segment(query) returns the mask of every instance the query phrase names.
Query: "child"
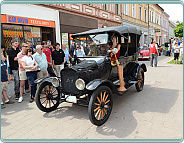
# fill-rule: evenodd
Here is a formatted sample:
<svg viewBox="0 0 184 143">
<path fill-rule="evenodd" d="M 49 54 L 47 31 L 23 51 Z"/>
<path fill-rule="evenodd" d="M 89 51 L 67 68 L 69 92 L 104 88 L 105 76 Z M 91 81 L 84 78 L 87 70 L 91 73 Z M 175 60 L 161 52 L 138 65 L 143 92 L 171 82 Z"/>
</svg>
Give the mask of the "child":
<svg viewBox="0 0 184 143">
<path fill-rule="evenodd" d="M 9 100 L 7 94 L 7 86 L 9 82 L 9 76 L 7 68 L 6 70 L 6 65 L 2 59 L 5 57 L 1 55 L 1 109 L 5 108 L 4 104 L 2 100 L 2 95 L 3 95 L 5 100 L 5 104 L 13 104 L 14 102 Z"/>
</svg>

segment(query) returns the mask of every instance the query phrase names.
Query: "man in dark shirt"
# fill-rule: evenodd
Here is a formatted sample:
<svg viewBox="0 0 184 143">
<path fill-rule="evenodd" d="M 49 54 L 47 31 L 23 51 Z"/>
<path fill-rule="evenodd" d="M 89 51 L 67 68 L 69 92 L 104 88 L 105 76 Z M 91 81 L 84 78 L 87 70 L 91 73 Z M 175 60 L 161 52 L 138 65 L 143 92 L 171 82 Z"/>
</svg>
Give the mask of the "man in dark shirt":
<svg viewBox="0 0 184 143">
<path fill-rule="evenodd" d="M 60 77 L 60 72 L 64 67 L 65 59 L 65 55 L 63 50 L 61 49 L 60 48 L 60 44 L 58 43 L 55 44 L 56 50 L 53 51 L 52 54 L 53 68 L 56 69 L 56 73 L 57 77 Z M 66 46 L 64 43 L 62 46 Z"/>
<path fill-rule="evenodd" d="M 13 39 L 11 42 L 12 46 L 7 52 L 7 53 L 9 57 L 9 64 L 11 69 L 14 76 L 14 87 L 15 97 L 16 95 L 15 99 L 18 100 L 19 96 L 19 77 L 18 66 L 18 62 L 17 55 L 20 51 L 18 47 L 18 43 L 17 40 Z"/>
</svg>

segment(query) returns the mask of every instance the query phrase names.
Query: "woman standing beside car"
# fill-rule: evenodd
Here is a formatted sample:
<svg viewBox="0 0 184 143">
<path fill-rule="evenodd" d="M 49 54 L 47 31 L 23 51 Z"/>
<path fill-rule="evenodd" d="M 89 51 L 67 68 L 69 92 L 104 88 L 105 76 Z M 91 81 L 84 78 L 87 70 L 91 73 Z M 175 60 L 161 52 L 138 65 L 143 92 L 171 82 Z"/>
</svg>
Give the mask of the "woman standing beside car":
<svg viewBox="0 0 184 143">
<path fill-rule="evenodd" d="M 26 74 L 29 81 L 31 85 L 31 98 L 30 103 L 34 101 L 36 90 L 36 84 L 34 82 L 37 78 L 37 72 L 38 68 L 37 70 L 38 65 L 37 63 L 32 56 L 32 50 L 31 48 L 27 48 L 25 52 L 26 56 L 25 55 L 22 59 L 22 65 L 25 70 L 26 70 Z"/>
</svg>

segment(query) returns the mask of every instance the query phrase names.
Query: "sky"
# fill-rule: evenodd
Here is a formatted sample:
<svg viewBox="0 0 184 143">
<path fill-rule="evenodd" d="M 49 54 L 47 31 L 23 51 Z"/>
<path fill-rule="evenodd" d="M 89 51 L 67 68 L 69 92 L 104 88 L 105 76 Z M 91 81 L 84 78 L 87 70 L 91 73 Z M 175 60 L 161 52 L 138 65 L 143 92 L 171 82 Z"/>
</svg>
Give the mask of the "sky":
<svg viewBox="0 0 184 143">
<path fill-rule="evenodd" d="M 159 4 L 170 17 L 169 16 L 169 20 L 176 20 L 177 21 L 178 20 L 182 22 L 183 20 L 183 6 L 179 4 Z"/>
</svg>

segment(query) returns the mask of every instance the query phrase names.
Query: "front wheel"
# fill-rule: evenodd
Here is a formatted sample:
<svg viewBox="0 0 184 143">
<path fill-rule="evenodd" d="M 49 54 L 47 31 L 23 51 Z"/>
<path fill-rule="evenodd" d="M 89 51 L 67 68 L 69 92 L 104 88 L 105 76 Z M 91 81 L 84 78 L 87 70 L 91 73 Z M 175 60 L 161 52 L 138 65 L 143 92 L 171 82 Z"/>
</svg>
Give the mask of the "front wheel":
<svg viewBox="0 0 184 143">
<path fill-rule="evenodd" d="M 112 110 L 113 102 L 112 97 L 112 93 L 110 88 L 106 86 L 100 86 L 94 91 L 90 99 L 88 110 L 89 118 L 92 123 L 93 124 L 99 126 L 100 126 L 106 122 L 110 115 Z"/>
<path fill-rule="evenodd" d="M 36 93 L 36 99 L 35 97 L 37 107 L 42 111 L 45 112 L 50 112 L 56 109 L 59 105 L 60 94 L 59 93 L 59 89 L 54 87 L 52 84 L 53 83 L 47 82 L 43 82 L 38 89 Z"/>
<path fill-rule="evenodd" d="M 136 89 L 138 92 L 143 90 L 144 82 L 144 72 L 142 68 L 140 68 L 139 71 L 138 77 L 138 81 L 135 85 Z"/>
</svg>

